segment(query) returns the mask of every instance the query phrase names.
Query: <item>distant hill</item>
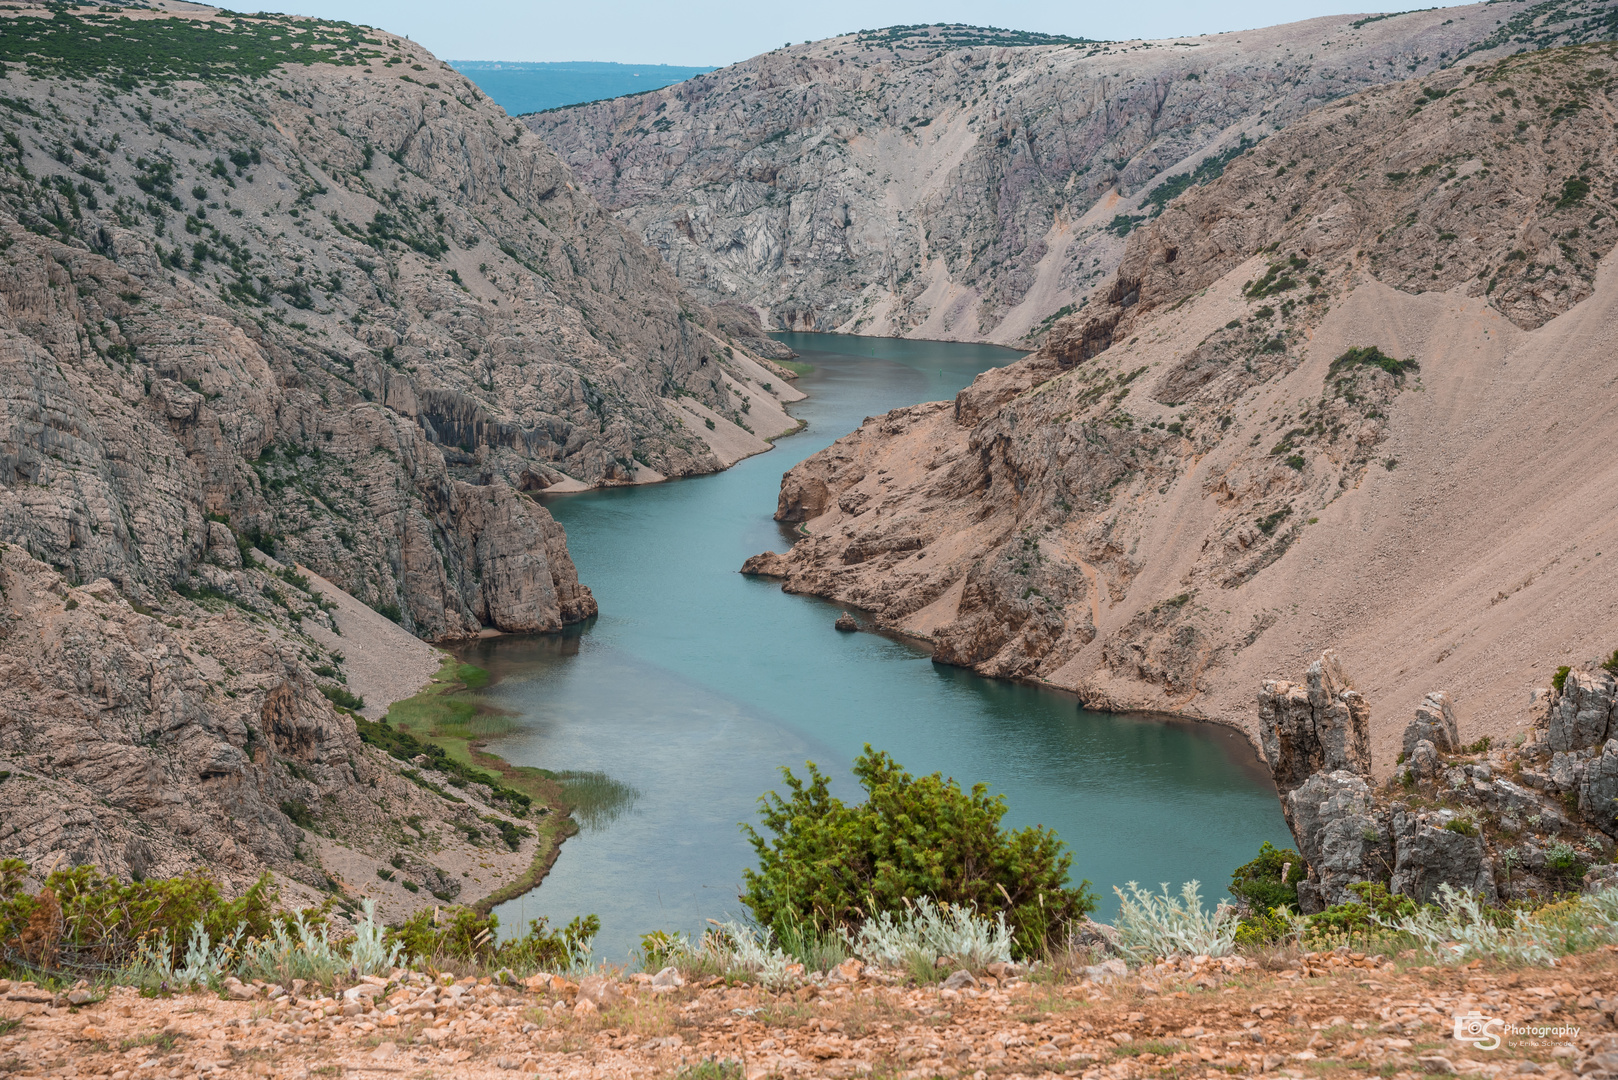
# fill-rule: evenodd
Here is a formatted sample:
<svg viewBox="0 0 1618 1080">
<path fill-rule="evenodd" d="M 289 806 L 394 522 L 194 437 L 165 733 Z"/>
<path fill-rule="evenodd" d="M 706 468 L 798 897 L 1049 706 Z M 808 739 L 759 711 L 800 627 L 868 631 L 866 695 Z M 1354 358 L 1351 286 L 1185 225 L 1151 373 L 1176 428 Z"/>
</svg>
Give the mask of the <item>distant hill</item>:
<svg viewBox="0 0 1618 1080">
<path fill-rule="evenodd" d="M 635 65 L 607 62 L 575 62 L 529 63 L 493 61 L 451 61 L 451 66 L 474 82 L 481 90 L 513 116 L 580 103 L 618 97 L 661 88 L 715 69 L 708 67 L 687 67 L 664 65 Z"/>
</svg>

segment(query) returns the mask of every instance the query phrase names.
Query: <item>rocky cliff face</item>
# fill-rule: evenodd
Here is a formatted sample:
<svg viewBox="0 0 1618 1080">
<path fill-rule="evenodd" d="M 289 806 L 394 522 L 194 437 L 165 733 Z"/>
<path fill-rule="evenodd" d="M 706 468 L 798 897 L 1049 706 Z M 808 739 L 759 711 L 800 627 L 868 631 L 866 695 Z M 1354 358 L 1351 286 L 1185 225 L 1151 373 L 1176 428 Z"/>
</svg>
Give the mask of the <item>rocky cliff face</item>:
<svg viewBox="0 0 1618 1080">
<path fill-rule="evenodd" d="M 1072 688 L 1100 707 L 1164 709 L 1240 723 L 1258 737 L 1245 686 L 1303 665 L 1329 640 L 1351 659 L 1367 694 L 1408 716 L 1434 678 L 1467 688 L 1468 740 L 1521 727 L 1529 689 L 1546 681 L 1545 656 L 1576 663 L 1608 654 L 1618 507 L 1604 432 L 1618 412 L 1608 368 L 1618 288 L 1609 268 L 1615 225 L 1614 62 L 1610 45 L 1531 53 L 1363 93 L 1316 111 L 1232 162 L 1218 181 L 1188 191 L 1130 240 L 1119 270 L 1082 313 L 1059 322 L 1038 354 L 984 375 L 955 399 L 880 416 L 787 473 L 777 514 L 803 534 L 789 553 L 751 564 L 797 590 L 867 610 L 879 624 L 933 640 L 938 660 Z M 1400 750 L 1397 730 L 1372 727 L 1370 748 L 1384 770 Z"/>
<path fill-rule="evenodd" d="M 396 903 L 461 894 L 461 866 L 527 870 L 536 841 L 490 846 L 481 818 L 519 815 L 489 791 L 450 796 L 359 741 L 355 725 L 321 694 L 342 689 L 345 640 L 334 608 L 288 567 L 298 562 L 420 636 L 441 641 L 498 629 L 549 632 L 596 612 L 539 491 L 716 471 L 793 425 L 779 403 L 795 396 L 781 370 L 749 353 L 757 322 L 690 302 L 669 269 L 576 186 L 554 154 L 452 71 L 404 39 L 350 25 L 174 6 L 3 12 L 0 46 L 0 541 L 5 543 L 0 640 L 0 851 L 44 868 L 62 859 L 133 877 L 215 866 L 240 886 L 266 867 L 316 889 L 338 876 L 395 890 Z"/>
<path fill-rule="evenodd" d="M 1609 0 L 1489 3 L 1363 18 L 1334 17 L 1251 31 L 1156 41 L 1095 43 L 962 27 L 895 28 L 787 47 L 656 92 L 524 117 L 570 164 L 587 190 L 660 253 L 686 284 L 705 298 L 736 298 L 783 328 L 1009 343 L 1037 339 L 1115 269 L 1127 232 L 1185 186 L 1217 175 L 1228 156 L 1331 101 L 1373 86 L 1533 48 L 1618 36 L 1618 8 Z"/>
<path fill-rule="evenodd" d="M 40 876 L 55 868 L 92 864 L 123 879 L 170 876 L 205 867 L 233 891 L 247 887 L 262 871 L 276 872 L 293 903 L 334 891 L 340 896 L 375 895 L 390 915 L 441 897 L 469 902 L 523 871 L 540 852 L 534 826 L 550 808 L 513 806 L 482 784 L 467 784 L 446 798 L 448 779 L 432 771 L 407 774 L 401 763 L 360 741 L 353 720 L 335 710 L 324 694 L 343 664 L 341 649 L 324 649 L 305 631 L 331 613 L 315 594 L 263 568 L 208 568 L 207 583 L 189 598 L 171 594 L 154 608 L 129 599 L 108 578 L 75 585 L 13 544 L 0 547 L 0 855 L 25 859 Z M 515 846 L 503 843 L 483 823 L 509 821 L 527 833 Z M 462 878 L 461 868 L 478 868 L 479 882 Z"/>
<path fill-rule="evenodd" d="M 1394 778 L 1380 787 L 1371 780 L 1368 758 L 1352 748 L 1367 740 L 1371 709 L 1352 687 L 1338 655 L 1328 650 L 1307 671 L 1307 686 L 1267 680 L 1257 700 L 1264 747 L 1289 825 L 1309 869 L 1298 895 L 1305 913 L 1357 899 L 1350 886 L 1367 881 L 1429 903 L 1442 885 L 1483 897 L 1488 903 L 1551 896 L 1583 885 L 1608 886 L 1615 879 L 1610 858 L 1618 831 L 1612 811 L 1618 791 L 1618 742 L 1606 738 L 1615 700 L 1612 675 L 1594 667 L 1569 674 L 1560 689 L 1545 688 L 1531 741 L 1520 747 L 1490 748 L 1488 740 L 1463 748 L 1453 742 L 1457 722 L 1448 693 L 1429 693 L 1403 735 L 1409 747 Z"/>
<path fill-rule="evenodd" d="M 625 482 L 714 471 L 790 425 L 775 396 L 794 396 L 780 371 L 748 357 L 744 328 L 686 300 L 671 272 L 574 186 L 566 166 L 462 78 L 405 40 L 340 25 L 214 15 L 190 22 L 147 13 L 10 20 L 45 43 L 10 44 L 0 117 L 7 139 L 0 210 L 0 326 L 7 360 L 0 368 L 0 533 L 80 581 L 103 576 L 136 593 L 177 583 L 235 534 L 299 561 L 431 640 L 469 635 L 485 626 L 524 631 L 555 629 L 595 611 L 568 558 L 562 532 L 529 494 L 552 486 Z M 120 42 L 167 45 L 174 34 L 180 59 L 154 72 L 127 58 Z M 66 70 L 83 57 L 50 60 L 63 40 L 101 42 L 93 71 Z M 264 69 L 244 82 L 221 56 L 254 48 Z M 312 52 L 277 55 L 273 31 L 310 35 Z"/>
</svg>

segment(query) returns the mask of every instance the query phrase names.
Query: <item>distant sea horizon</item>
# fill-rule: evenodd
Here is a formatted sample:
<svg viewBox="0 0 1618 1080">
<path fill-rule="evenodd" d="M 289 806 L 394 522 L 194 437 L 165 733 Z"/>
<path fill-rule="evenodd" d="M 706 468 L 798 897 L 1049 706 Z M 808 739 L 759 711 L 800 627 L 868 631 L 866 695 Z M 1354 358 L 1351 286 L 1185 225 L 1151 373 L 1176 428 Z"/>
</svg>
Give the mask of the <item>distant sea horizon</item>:
<svg viewBox="0 0 1618 1080">
<path fill-rule="evenodd" d="M 597 61 L 535 62 L 453 60 L 448 63 L 513 116 L 658 89 L 710 71 L 714 67 L 691 67 L 656 64 L 639 65 Z"/>
</svg>

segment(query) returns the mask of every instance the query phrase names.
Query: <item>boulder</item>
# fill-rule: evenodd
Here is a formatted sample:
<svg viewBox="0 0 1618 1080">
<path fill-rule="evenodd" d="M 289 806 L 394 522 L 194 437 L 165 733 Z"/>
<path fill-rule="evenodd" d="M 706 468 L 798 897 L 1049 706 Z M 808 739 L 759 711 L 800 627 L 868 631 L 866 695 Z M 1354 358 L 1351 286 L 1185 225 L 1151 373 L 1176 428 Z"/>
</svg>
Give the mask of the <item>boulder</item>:
<svg viewBox="0 0 1618 1080">
<path fill-rule="evenodd" d="M 1439 753 L 1451 754 L 1457 752 L 1460 748 L 1457 724 L 1451 698 L 1446 692 L 1428 693 L 1416 711 L 1416 718 L 1406 727 L 1403 737 L 1403 752 L 1407 759 L 1411 756 L 1418 742 L 1427 741 Z"/>
<path fill-rule="evenodd" d="M 577 994 L 580 1001 L 588 1001 L 599 1007 L 622 1001 L 624 996 L 616 981 L 602 976 L 587 976 L 579 980 Z"/>
<path fill-rule="evenodd" d="M 772 551 L 767 551 L 744 560 L 740 573 L 744 575 L 777 578 L 787 577 L 788 567 L 788 556 Z"/>
<path fill-rule="evenodd" d="M 1395 860 L 1389 891 L 1406 895 L 1422 903 L 1434 901 L 1440 884 L 1447 883 L 1457 890 L 1481 895 L 1491 905 L 1499 900 L 1494 877 L 1486 857 L 1483 834 L 1474 827 L 1470 835 L 1444 827 L 1448 819 L 1396 810 L 1391 814 L 1395 841 Z"/>
<path fill-rule="evenodd" d="M 969 987 L 977 988 L 979 983 L 972 973 L 964 969 L 959 969 L 952 973 L 942 984 L 943 989 L 958 990 Z"/>
<path fill-rule="evenodd" d="M 1602 746 L 1608 739 L 1614 721 L 1615 701 L 1618 697 L 1618 681 L 1607 671 L 1596 668 L 1569 671 L 1559 692 L 1555 693 L 1549 711 L 1547 743 L 1551 751 L 1571 751 Z"/>
<path fill-rule="evenodd" d="M 1436 777 L 1442 765 L 1435 744 L 1426 739 L 1419 739 L 1407 752 L 1407 763 L 1415 777 L 1422 779 L 1431 779 Z"/>
<path fill-rule="evenodd" d="M 1579 810 L 1586 820 L 1610 836 L 1618 837 L 1618 738 L 1607 740 L 1600 756 L 1585 763 L 1579 790 Z"/>
<path fill-rule="evenodd" d="M 849 613 L 845 611 L 838 618 L 834 624 L 835 629 L 841 632 L 855 632 L 860 629 L 859 625 L 855 618 Z"/>
<path fill-rule="evenodd" d="M 1108 984 L 1125 978 L 1129 975 L 1126 963 L 1120 958 L 1111 958 L 1099 964 L 1088 966 L 1082 969 L 1084 979 L 1099 984 Z"/>
<path fill-rule="evenodd" d="M 1390 847 L 1386 827 L 1380 815 L 1375 812 L 1373 791 L 1365 778 L 1347 769 L 1315 774 L 1283 799 L 1283 806 L 1300 852 L 1310 867 L 1310 878 L 1299 885 L 1300 905 L 1307 914 L 1356 898 L 1347 887 L 1359 881 L 1386 879 L 1386 855 Z"/>
</svg>

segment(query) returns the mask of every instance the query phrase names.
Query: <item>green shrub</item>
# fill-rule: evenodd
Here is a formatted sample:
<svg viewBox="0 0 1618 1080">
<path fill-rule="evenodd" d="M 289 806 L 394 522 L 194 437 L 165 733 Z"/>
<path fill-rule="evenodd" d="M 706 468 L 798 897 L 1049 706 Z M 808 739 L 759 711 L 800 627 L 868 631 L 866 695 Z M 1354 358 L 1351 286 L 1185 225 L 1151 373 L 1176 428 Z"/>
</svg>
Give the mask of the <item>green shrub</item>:
<svg viewBox="0 0 1618 1080">
<path fill-rule="evenodd" d="M 830 795 L 827 778 L 810 762 L 807 783 L 783 768 L 790 799 L 771 792 L 762 798 L 761 820 L 769 839 L 747 824 L 743 828 L 758 855 L 759 869 L 746 869 L 744 902 L 761 924 L 778 932 L 796 926 L 853 928 L 856 920 L 904 910 L 907 902 L 925 897 L 990 915 L 1001 912 L 1015 932 L 1017 949 L 1025 955 L 1038 951 L 1067 923 L 1092 911 L 1096 902 L 1085 881 L 1074 889 L 1065 885 L 1072 857 L 1054 833 L 1040 826 L 1007 833 L 998 826 L 1006 811 L 1005 800 L 978 784 L 968 793 L 938 773 L 914 779 L 889 756 L 866 745 L 853 770 L 867 794 L 866 803 L 850 807 Z"/>
<path fill-rule="evenodd" d="M 1235 932 L 1234 943 L 1238 948 L 1249 948 L 1273 944 L 1289 937 L 1294 931 L 1294 918 L 1283 908 L 1278 907 L 1262 913 L 1250 914 L 1242 919 Z"/>
<path fill-rule="evenodd" d="M 470 908 L 458 907 L 446 912 L 423 910 L 389 932 L 386 941 L 401 945 L 406 956 L 420 962 L 452 960 L 477 963 L 488 968 L 507 967 L 519 973 L 543 970 L 566 970 L 580 966 L 588 961 L 592 940 L 599 933 L 600 923 L 596 916 L 576 917 L 564 928 L 548 930 L 544 917 L 530 922 L 528 934 L 500 941 L 498 934 L 498 918 L 492 913 L 482 916 Z"/>
<path fill-rule="evenodd" d="M 1591 187 L 1589 181 L 1582 177 L 1575 176 L 1565 180 L 1561 197 L 1555 205 L 1555 209 L 1562 209 L 1575 205 L 1580 202 L 1589 194 Z"/>
<path fill-rule="evenodd" d="M 1266 840 L 1255 859 L 1233 871 L 1229 891 L 1256 913 L 1267 913 L 1276 908 L 1298 911 L 1297 883 L 1305 877 L 1306 869 L 1303 858 L 1293 849 L 1278 849 Z"/>
<path fill-rule="evenodd" d="M 1393 376 L 1396 381 L 1402 381 L 1406 373 L 1410 371 L 1419 370 L 1419 364 L 1412 358 L 1400 360 L 1388 356 L 1375 346 L 1366 346 L 1347 350 L 1332 362 L 1328 372 L 1328 378 L 1333 377 L 1359 366 L 1373 366 L 1379 368 Z"/>
<path fill-rule="evenodd" d="M 1559 841 L 1550 845 L 1546 850 L 1546 871 L 1565 885 L 1580 881 L 1589 868 L 1588 863 L 1573 846 L 1563 841 Z"/>
<path fill-rule="evenodd" d="M 317 686 L 321 693 L 335 705 L 347 709 L 356 711 L 364 707 L 364 700 L 344 687 L 336 685 L 321 684 Z"/>
<path fill-rule="evenodd" d="M 1565 665 L 1558 668 L 1552 678 L 1552 685 L 1554 690 L 1559 693 L 1562 691 L 1566 680 L 1571 670 L 1570 666 Z"/>
<path fill-rule="evenodd" d="M 1472 820 L 1465 818 L 1454 818 L 1445 823 L 1444 828 L 1448 831 L 1464 836 L 1472 837 L 1478 834 L 1477 826 Z"/>
<path fill-rule="evenodd" d="M 239 927 L 250 937 L 270 934 L 278 894 L 267 872 L 235 900 L 224 901 L 216 879 L 200 870 L 173 878 L 124 883 L 103 875 L 91 864 L 51 872 L 43 882 L 62 909 L 61 937 L 47 947 L 61 967 L 118 968 L 131 961 L 142 941 L 150 947 L 160 940 L 170 949 L 170 961 L 177 962 L 194 926 L 198 925 L 217 942 L 229 938 Z M 15 950 L 14 941 L 28 923 L 41 899 L 21 890 L 30 868 L 19 859 L 0 860 L 0 957 Z"/>
<path fill-rule="evenodd" d="M 1312 936 L 1362 934 L 1380 929 L 1377 919 L 1385 923 L 1394 922 L 1415 915 L 1419 908 L 1414 900 L 1401 894 L 1390 894 L 1383 884 L 1371 882 L 1361 882 L 1349 886 L 1349 890 L 1360 896 L 1360 900 L 1334 905 L 1308 918 L 1308 933 Z"/>
<path fill-rule="evenodd" d="M 284 815 L 300 828 L 312 830 L 315 826 L 315 819 L 309 806 L 304 801 L 295 799 L 281 801 L 279 808 Z"/>
</svg>

